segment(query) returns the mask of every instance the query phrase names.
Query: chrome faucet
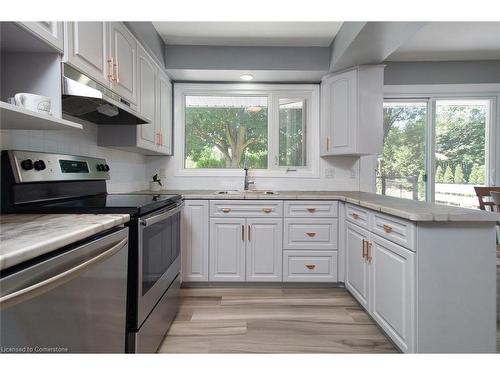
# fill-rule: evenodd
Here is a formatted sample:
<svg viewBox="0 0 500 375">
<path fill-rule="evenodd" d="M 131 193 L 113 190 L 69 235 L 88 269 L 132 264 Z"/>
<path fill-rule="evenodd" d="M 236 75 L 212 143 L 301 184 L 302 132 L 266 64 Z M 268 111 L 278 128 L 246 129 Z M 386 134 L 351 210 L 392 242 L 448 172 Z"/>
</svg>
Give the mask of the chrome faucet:
<svg viewBox="0 0 500 375">
<path fill-rule="evenodd" d="M 256 183 L 252 180 L 249 180 L 248 171 L 248 155 L 245 151 L 244 167 L 245 168 L 243 168 L 245 172 L 244 175 L 244 191 L 248 191 L 249 189 L 249 185 L 253 185 Z"/>
</svg>

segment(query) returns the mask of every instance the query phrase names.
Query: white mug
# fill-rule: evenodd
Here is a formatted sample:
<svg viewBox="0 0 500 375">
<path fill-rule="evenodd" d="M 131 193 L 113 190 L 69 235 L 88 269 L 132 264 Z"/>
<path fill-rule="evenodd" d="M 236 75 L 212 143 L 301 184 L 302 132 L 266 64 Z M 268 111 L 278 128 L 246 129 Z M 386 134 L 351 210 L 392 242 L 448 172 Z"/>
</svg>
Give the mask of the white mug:
<svg viewBox="0 0 500 375">
<path fill-rule="evenodd" d="M 16 105 L 37 112 L 46 114 L 51 115 L 51 99 L 48 97 L 27 93 L 17 93 L 14 97 Z"/>
</svg>

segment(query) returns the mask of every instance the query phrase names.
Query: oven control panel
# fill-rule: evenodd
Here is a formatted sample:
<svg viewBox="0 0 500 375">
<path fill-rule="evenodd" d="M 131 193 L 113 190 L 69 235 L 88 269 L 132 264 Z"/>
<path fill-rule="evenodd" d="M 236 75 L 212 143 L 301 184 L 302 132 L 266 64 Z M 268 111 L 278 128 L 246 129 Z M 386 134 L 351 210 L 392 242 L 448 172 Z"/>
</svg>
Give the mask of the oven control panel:
<svg viewBox="0 0 500 375">
<path fill-rule="evenodd" d="M 10 163 L 14 172 L 14 177 L 17 183 L 31 182 L 54 181 L 89 180 L 108 180 L 110 177 L 110 167 L 104 159 L 84 156 L 46 153 L 31 151 L 10 150 L 8 153 Z"/>
</svg>

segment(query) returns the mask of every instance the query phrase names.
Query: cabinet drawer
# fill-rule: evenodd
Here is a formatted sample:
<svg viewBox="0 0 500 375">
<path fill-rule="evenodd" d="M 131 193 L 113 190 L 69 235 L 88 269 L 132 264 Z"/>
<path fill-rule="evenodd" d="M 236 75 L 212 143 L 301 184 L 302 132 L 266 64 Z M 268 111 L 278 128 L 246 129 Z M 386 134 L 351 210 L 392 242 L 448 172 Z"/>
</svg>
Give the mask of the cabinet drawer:
<svg viewBox="0 0 500 375">
<path fill-rule="evenodd" d="M 369 210 L 360 207 L 355 205 L 350 204 L 346 204 L 346 219 L 364 228 L 369 228 Z"/>
<path fill-rule="evenodd" d="M 314 201 L 287 201 L 284 203 L 285 217 L 293 217 L 337 217 L 338 215 L 338 202 Z"/>
<path fill-rule="evenodd" d="M 415 250 L 415 224 L 411 222 L 396 218 L 392 216 L 374 212 L 372 213 L 371 226 L 370 230 L 374 233 L 395 243 L 412 250 Z"/>
<path fill-rule="evenodd" d="M 283 213 L 283 201 L 252 201 L 230 200 L 214 200 L 210 202 L 210 216 L 213 217 L 276 217 L 282 217 Z"/>
<path fill-rule="evenodd" d="M 338 224 L 337 219 L 289 219 L 285 219 L 284 246 L 285 249 L 324 250 L 337 250 Z"/>
<path fill-rule="evenodd" d="M 284 251 L 283 260 L 283 281 L 314 282 L 324 281 L 327 282 L 334 282 L 338 280 L 337 271 L 337 251 Z"/>
</svg>

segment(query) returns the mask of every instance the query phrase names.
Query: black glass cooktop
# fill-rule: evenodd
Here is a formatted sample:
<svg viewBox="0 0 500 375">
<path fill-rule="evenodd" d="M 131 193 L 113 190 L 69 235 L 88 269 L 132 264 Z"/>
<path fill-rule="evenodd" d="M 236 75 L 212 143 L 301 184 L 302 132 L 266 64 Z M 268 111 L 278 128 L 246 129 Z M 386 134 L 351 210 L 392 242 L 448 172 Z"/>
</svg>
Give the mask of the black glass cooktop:
<svg viewBox="0 0 500 375">
<path fill-rule="evenodd" d="M 172 195 L 160 194 L 156 195 L 128 194 L 102 194 L 92 196 L 70 199 L 54 202 L 48 202 L 19 206 L 16 206 L 24 211 L 32 211 L 48 213 L 123 213 L 133 216 L 142 216 L 153 211 L 166 207 L 175 203 L 181 199 L 181 195 Z"/>
</svg>

